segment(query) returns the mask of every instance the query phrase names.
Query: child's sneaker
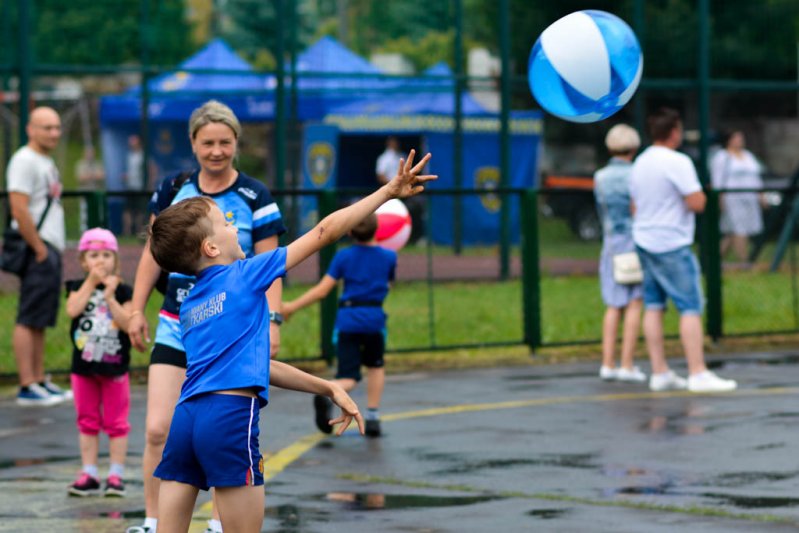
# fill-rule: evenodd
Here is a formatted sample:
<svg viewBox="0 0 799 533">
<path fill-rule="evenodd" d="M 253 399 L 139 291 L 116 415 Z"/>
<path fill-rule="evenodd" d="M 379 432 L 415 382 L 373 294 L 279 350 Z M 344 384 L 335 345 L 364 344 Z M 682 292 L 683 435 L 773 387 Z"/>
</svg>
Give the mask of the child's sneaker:
<svg viewBox="0 0 799 533">
<path fill-rule="evenodd" d="M 370 419 L 365 421 L 365 436 L 374 438 L 382 436 L 381 428 L 380 419 Z"/>
<path fill-rule="evenodd" d="M 20 389 L 17 396 L 16 403 L 21 406 L 50 406 L 58 404 L 64 401 L 62 397 L 50 394 L 46 389 L 38 384 L 35 383 L 28 386 L 26 391 L 21 388 Z"/>
<path fill-rule="evenodd" d="M 631 369 L 619 368 L 616 373 L 616 379 L 622 382 L 637 383 L 641 383 L 645 382 L 647 378 L 645 374 L 636 366 Z"/>
<path fill-rule="evenodd" d="M 712 372 L 708 370 L 688 377 L 688 390 L 692 392 L 723 392 L 737 389 L 737 382 L 733 380 L 722 379 Z"/>
<path fill-rule="evenodd" d="M 72 390 L 67 389 L 65 390 L 58 386 L 58 385 L 51 381 L 51 377 L 47 375 L 43 385 L 39 385 L 42 387 L 51 395 L 54 396 L 59 397 L 63 400 L 73 400 L 73 394 Z"/>
<path fill-rule="evenodd" d="M 131 526 L 126 529 L 126 533 L 153 533 L 154 529 L 153 531 L 150 527 L 140 526 Z"/>
<path fill-rule="evenodd" d="M 611 381 L 617 379 L 617 369 L 609 367 L 602 365 L 599 372 L 599 376 L 602 380 L 607 381 Z"/>
<path fill-rule="evenodd" d="M 106 481 L 104 492 L 105 497 L 123 497 L 126 493 L 124 484 L 122 480 L 119 476 L 113 475 L 109 475 Z"/>
<path fill-rule="evenodd" d="M 82 472 L 77 480 L 69 487 L 68 492 L 71 495 L 83 497 L 93 495 L 98 493 L 100 489 L 100 481 L 86 473 Z"/>
<path fill-rule="evenodd" d="M 333 428 L 330 424 L 332 403 L 328 398 L 320 395 L 315 395 L 313 401 L 315 412 L 315 422 L 318 429 L 324 433 L 328 434 L 332 433 Z"/>
<path fill-rule="evenodd" d="M 204 533 L 223 533 L 220 522 L 216 520 L 210 520 L 207 522 L 208 526 L 204 531 Z"/>
<path fill-rule="evenodd" d="M 649 389 L 656 392 L 670 390 L 683 390 L 687 388 L 687 380 L 675 374 L 671 369 L 666 372 L 657 374 L 653 373 L 650 378 L 649 385 Z"/>
</svg>

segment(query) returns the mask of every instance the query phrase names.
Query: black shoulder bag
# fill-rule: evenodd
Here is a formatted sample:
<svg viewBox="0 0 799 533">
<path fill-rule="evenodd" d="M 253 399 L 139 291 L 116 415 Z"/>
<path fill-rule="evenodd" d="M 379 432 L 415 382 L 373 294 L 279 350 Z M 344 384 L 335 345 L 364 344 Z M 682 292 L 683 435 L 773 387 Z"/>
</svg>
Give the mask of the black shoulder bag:
<svg viewBox="0 0 799 533">
<path fill-rule="evenodd" d="M 20 277 L 26 269 L 32 250 L 18 230 L 11 227 L 11 211 L 9 202 L 6 227 L 3 234 L 2 254 L 0 256 L 0 269 Z M 52 203 L 52 198 L 48 198 L 46 207 L 36 227 L 38 233 L 47 215 Z"/>
</svg>

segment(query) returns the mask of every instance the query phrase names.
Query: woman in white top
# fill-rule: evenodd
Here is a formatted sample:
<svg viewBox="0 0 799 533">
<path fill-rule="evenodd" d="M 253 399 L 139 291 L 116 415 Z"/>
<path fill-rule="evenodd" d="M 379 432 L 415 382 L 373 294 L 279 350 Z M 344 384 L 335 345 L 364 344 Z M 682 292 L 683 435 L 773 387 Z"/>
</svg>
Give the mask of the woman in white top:
<svg viewBox="0 0 799 533">
<path fill-rule="evenodd" d="M 745 147 L 745 138 L 740 130 L 733 130 L 722 136 L 722 149 L 715 154 L 711 163 L 711 175 L 713 188 L 721 191 L 720 202 L 721 213 L 720 230 L 724 236 L 721 242 L 721 253 L 723 257 L 731 246 L 738 261 L 747 261 L 749 237 L 763 232 L 763 223 L 759 193 L 752 190 L 762 188 L 761 167 L 757 160 Z M 748 189 L 748 192 L 731 192 L 735 189 Z"/>
</svg>

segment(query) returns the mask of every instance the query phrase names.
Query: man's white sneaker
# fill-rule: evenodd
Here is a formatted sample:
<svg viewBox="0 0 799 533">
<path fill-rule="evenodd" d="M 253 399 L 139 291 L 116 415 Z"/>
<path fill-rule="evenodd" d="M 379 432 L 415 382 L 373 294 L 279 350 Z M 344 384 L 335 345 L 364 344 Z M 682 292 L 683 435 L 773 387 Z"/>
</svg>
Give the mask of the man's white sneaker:
<svg viewBox="0 0 799 533">
<path fill-rule="evenodd" d="M 708 370 L 694 375 L 690 375 L 688 379 L 688 390 L 692 392 L 723 392 L 737 389 L 737 381 L 725 379 L 719 377 L 713 372 Z"/>
<path fill-rule="evenodd" d="M 650 390 L 658 392 L 660 391 L 673 390 L 683 390 L 687 388 L 687 380 L 677 375 L 671 370 L 666 372 L 657 374 L 653 373 L 650 378 L 649 385 Z"/>
<path fill-rule="evenodd" d="M 642 383 L 646 381 L 647 377 L 636 365 L 632 369 L 620 368 L 616 371 L 616 378 L 618 381 L 634 383 Z"/>
<path fill-rule="evenodd" d="M 617 379 L 617 369 L 609 367 L 602 365 L 599 372 L 599 377 L 603 380 L 607 381 L 611 381 Z"/>
</svg>

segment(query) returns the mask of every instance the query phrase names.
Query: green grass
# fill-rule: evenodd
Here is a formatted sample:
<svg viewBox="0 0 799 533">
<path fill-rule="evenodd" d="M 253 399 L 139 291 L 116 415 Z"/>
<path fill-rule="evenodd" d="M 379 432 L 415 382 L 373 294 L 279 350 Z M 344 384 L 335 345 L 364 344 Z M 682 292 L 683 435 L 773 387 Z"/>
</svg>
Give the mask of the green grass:
<svg viewBox="0 0 799 533">
<path fill-rule="evenodd" d="M 385 305 L 389 318 L 388 351 L 487 343 L 521 343 L 523 337 L 521 284 L 517 279 L 505 282 L 457 283 L 434 284 L 430 293 L 425 282 L 401 283 L 393 288 Z M 798 330 L 791 273 L 726 272 L 723 292 L 725 328 L 726 334 Z M 591 276 L 543 277 L 541 287 L 542 336 L 545 344 L 565 344 L 583 341 L 597 341 L 601 335 L 601 320 L 604 310 L 596 277 Z M 299 312 L 283 326 L 281 355 L 283 359 L 318 357 L 320 330 L 318 306 Z M 47 333 L 47 367 L 51 370 L 67 370 L 70 364 L 71 348 L 68 332 L 68 320 L 62 309 L 57 327 Z M 11 334 L 17 294 L 2 294 L 0 300 L 0 352 L 9 355 L 0 359 L 0 375 L 15 372 L 11 346 Z M 665 331 L 669 335 L 677 335 L 677 313 L 671 310 L 666 315 Z M 147 310 L 150 324 L 155 327 L 160 297 L 153 296 Z M 294 299 L 308 287 L 296 285 L 285 288 L 285 299 Z M 133 366 L 147 366 L 148 354 L 133 352 Z"/>
</svg>

